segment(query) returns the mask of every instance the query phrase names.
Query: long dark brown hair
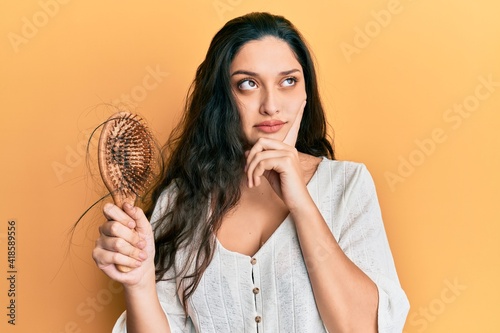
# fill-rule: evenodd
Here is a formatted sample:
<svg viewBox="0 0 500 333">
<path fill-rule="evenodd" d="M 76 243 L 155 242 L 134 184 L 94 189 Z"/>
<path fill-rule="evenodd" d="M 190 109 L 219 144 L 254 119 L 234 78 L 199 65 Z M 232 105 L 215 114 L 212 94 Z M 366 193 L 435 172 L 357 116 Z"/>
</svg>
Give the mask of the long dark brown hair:
<svg viewBox="0 0 500 333">
<path fill-rule="evenodd" d="M 166 187 L 172 188 L 175 194 L 168 210 L 155 220 L 156 250 L 155 260 L 157 281 L 164 279 L 166 272 L 173 268 L 178 250 L 185 247 L 187 256 L 194 264 L 194 270 L 179 272 L 177 277 L 187 282 L 183 292 L 183 304 L 186 311 L 188 298 L 192 295 L 204 272 L 212 259 L 216 243 L 215 235 L 225 214 L 235 206 L 240 198 L 240 187 L 244 166 L 244 142 L 237 105 L 230 86 L 230 64 L 241 47 L 247 42 L 272 36 L 287 42 L 303 69 L 307 96 L 307 101 L 296 144 L 296 150 L 315 156 L 324 156 L 334 159 L 334 151 L 328 139 L 325 116 L 318 91 L 315 69 L 311 55 L 301 35 L 291 22 L 283 17 L 265 13 L 252 13 L 231 20 L 214 36 L 204 60 L 197 69 L 195 78 L 189 91 L 182 120 L 172 133 L 163 150 L 166 165 L 151 193 L 151 203 L 155 204 Z M 146 211 L 150 218 L 153 208 L 152 204 Z"/>
</svg>

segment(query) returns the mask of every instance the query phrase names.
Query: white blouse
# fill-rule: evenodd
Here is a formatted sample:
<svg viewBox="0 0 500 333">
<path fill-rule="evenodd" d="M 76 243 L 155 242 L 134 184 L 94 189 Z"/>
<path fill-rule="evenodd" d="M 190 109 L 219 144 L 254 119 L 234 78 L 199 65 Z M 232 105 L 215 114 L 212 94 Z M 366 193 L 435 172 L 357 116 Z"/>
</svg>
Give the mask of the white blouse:
<svg viewBox="0 0 500 333">
<path fill-rule="evenodd" d="M 179 296 L 176 292 L 180 279 L 157 282 L 157 291 L 161 305 L 168 319 L 172 333 L 241 333 L 270 333 L 285 332 L 314 333 L 327 332 L 318 311 L 292 218 L 289 215 L 253 257 L 227 250 L 217 241 L 214 257 L 204 273 L 196 290 L 188 302 L 188 318 L 186 322 Z M 400 285 L 384 228 L 375 188 L 371 175 L 363 164 L 345 161 L 334 161 L 324 158 L 307 186 L 309 192 L 343 251 L 354 263 L 372 279 L 377 286 L 379 295 L 378 314 L 378 332 L 402 332 L 409 309 L 409 302 Z M 124 312 L 113 328 L 113 333 L 126 333 L 126 312 Z M 168 207 L 168 195 L 163 195 L 158 202 L 152 218 Z M 176 266 L 178 270 L 186 259 L 180 255 Z"/>
</svg>

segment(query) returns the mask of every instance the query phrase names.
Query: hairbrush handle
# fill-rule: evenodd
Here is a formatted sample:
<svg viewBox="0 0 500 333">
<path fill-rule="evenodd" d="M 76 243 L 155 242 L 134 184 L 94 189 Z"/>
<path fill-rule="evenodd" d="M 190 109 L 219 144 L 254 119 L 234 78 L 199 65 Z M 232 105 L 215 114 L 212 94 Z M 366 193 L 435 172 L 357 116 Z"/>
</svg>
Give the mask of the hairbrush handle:
<svg viewBox="0 0 500 333">
<path fill-rule="evenodd" d="M 142 119 L 136 115 L 124 111 L 113 114 L 104 124 L 99 138 L 98 151 L 98 161 L 101 177 L 106 187 L 110 192 L 116 206 L 123 210 L 124 203 L 135 204 L 138 192 L 144 190 L 149 177 L 151 177 L 153 149 L 152 137 Z M 117 269 L 122 272 L 130 272 L 133 268 L 121 265 L 116 265 Z"/>
</svg>

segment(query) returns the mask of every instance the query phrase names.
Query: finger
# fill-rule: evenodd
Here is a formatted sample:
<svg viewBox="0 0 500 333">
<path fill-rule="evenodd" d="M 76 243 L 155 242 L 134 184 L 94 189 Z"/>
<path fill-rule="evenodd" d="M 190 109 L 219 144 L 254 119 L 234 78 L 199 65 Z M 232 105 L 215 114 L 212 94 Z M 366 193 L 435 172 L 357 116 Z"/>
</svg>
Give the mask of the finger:
<svg viewBox="0 0 500 333">
<path fill-rule="evenodd" d="M 294 157 L 288 154 L 283 154 L 275 158 L 269 159 L 265 159 L 259 162 L 256 166 L 254 170 L 253 176 L 254 180 L 256 186 L 260 185 L 261 180 L 263 175 L 269 180 L 271 180 L 270 176 L 275 175 L 274 180 L 278 180 L 282 178 L 286 170 L 290 170 L 289 166 L 290 167 L 293 162 Z"/>
<path fill-rule="evenodd" d="M 258 187 L 261 183 L 261 180 L 267 171 L 267 173 L 271 172 L 277 167 L 276 165 L 276 161 L 277 160 L 274 159 L 270 160 L 264 160 L 258 163 L 253 171 L 253 175 L 252 177 L 254 186 Z"/>
<path fill-rule="evenodd" d="M 115 221 L 108 221 L 103 224 L 98 228 L 102 236 L 101 238 L 120 238 L 124 240 L 130 244 L 135 246 L 139 246 L 142 239 L 139 234 L 135 230 L 123 225 L 121 222 Z"/>
<path fill-rule="evenodd" d="M 260 178 L 266 170 L 272 170 L 277 168 L 277 164 L 280 158 L 286 156 L 290 156 L 291 152 L 284 150 L 268 150 L 255 153 L 253 159 L 249 163 L 247 169 L 247 177 L 250 181 L 249 183 L 249 187 L 258 186 L 260 185 Z"/>
<path fill-rule="evenodd" d="M 259 138 L 257 142 L 253 146 L 246 156 L 247 165 L 254 159 L 256 154 L 263 151 L 274 150 L 278 150 L 293 151 L 294 148 L 282 142 L 275 140 L 267 138 Z"/>
<path fill-rule="evenodd" d="M 113 204 L 109 203 L 107 203 L 103 208 L 103 212 L 108 221 L 118 221 L 124 225 L 130 228 L 135 228 L 136 224 L 134 220 L 121 209 L 117 206 Z"/>
<path fill-rule="evenodd" d="M 96 243 L 96 247 L 102 248 L 104 250 L 111 252 L 116 252 L 135 259 L 141 261 L 146 260 L 148 256 L 144 250 L 143 252 L 143 247 L 138 246 L 134 246 L 125 240 L 121 238 L 115 237 L 100 237 Z M 145 243 L 145 240 L 140 242 Z"/>
<path fill-rule="evenodd" d="M 128 203 L 124 203 L 124 212 L 134 220 L 135 224 L 135 229 L 140 236 L 144 238 L 152 232 L 152 228 L 150 223 L 141 208 L 133 206 Z"/>
<path fill-rule="evenodd" d="M 304 111 L 307 101 L 305 100 L 304 100 L 294 121 L 283 141 L 285 143 L 293 147 L 295 147 L 295 143 L 296 143 L 301 122 Z"/>
<path fill-rule="evenodd" d="M 107 250 L 97 247 L 93 251 L 92 256 L 98 267 L 101 269 L 107 268 L 109 266 L 119 265 L 123 266 L 132 267 L 140 267 L 143 263 L 140 261 L 125 255 L 118 252 L 107 251 Z"/>
</svg>

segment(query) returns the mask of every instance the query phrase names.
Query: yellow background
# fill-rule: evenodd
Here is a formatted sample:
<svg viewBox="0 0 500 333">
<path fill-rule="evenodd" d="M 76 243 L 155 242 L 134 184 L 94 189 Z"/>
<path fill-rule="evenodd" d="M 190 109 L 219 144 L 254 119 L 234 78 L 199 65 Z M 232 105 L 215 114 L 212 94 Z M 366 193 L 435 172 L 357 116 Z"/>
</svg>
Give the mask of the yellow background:
<svg viewBox="0 0 500 333">
<path fill-rule="evenodd" d="M 321 92 L 334 133 L 338 158 L 366 163 L 376 183 L 386 228 L 400 278 L 412 305 L 404 332 L 500 332 L 499 254 L 500 144 L 500 19 L 500 5 L 494 0 L 306 1 L 274 0 L 132 1 L 26 0 L 0 2 L 0 143 L 1 147 L 0 250 L 0 332 L 108 332 L 124 306 L 119 285 L 111 283 L 95 266 L 90 256 L 100 217 L 98 208 L 91 211 L 76 233 L 70 253 L 66 253 L 69 229 L 78 216 L 104 192 L 85 166 L 84 151 L 87 133 L 112 112 L 101 104 L 126 102 L 145 116 L 162 142 L 179 117 L 185 94 L 212 36 L 228 19 L 253 11 L 268 11 L 286 16 L 303 32 L 317 58 Z M 7 325 L 7 220 L 17 220 L 17 326 Z M 128 102 L 121 96 L 130 95 Z"/>
</svg>

